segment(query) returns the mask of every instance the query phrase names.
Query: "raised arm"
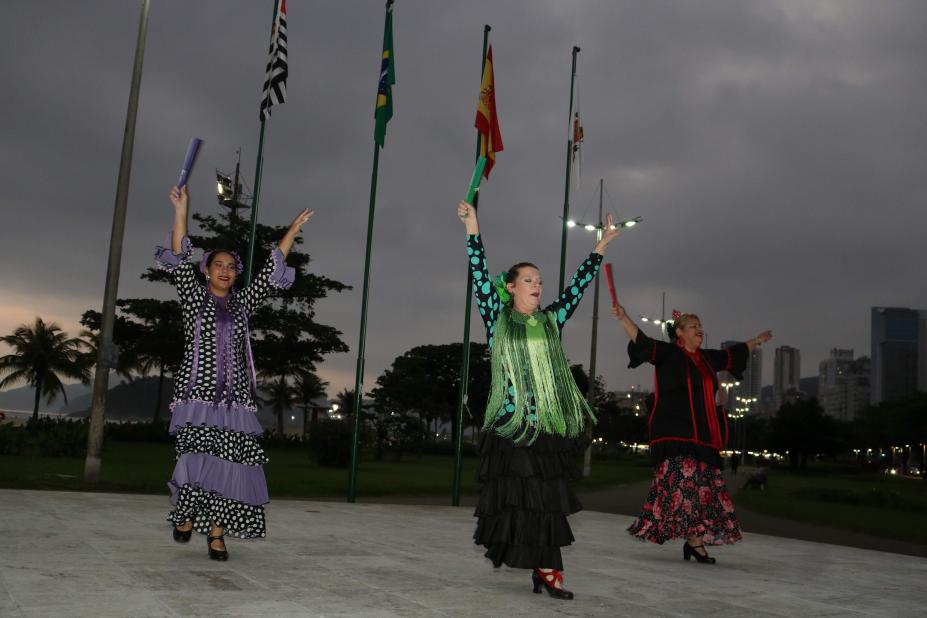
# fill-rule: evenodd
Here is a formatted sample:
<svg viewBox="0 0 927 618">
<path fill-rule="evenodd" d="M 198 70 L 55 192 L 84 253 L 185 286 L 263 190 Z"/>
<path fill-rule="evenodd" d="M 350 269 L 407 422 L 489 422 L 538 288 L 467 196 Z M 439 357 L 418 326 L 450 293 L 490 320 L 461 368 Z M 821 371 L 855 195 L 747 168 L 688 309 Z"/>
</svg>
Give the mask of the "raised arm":
<svg viewBox="0 0 927 618">
<path fill-rule="evenodd" d="M 622 327 L 629 339 L 627 350 L 629 358 L 629 368 L 635 368 L 644 363 L 650 363 L 654 365 L 660 365 L 675 346 L 662 341 L 652 339 L 641 330 L 630 318 L 621 304 L 612 307 L 612 314 Z"/>
<path fill-rule="evenodd" d="M 619 323 L 626 334 L 630 341 L 636 341 L 639 331 L 638 326 L 630 319 L 622 305 L 618 304 L 612 307 L 612 314 Z"/>
<path fill-rule="evenodd" d="M 179 188 L 175 186 L 171 189 L 170 196 L 170 200 L 174 208 L 174 220 L 171 237 L 171 248 L 174 254 L 181 254 L 183 250 L 183 239 L 187 236 L 188 222 L 188 194 L 186 186 Z"/>
<path fill-rule="evenodd" d="M 278 248 L 282 254 L 284 258 L 287 256 L 296 238 L 301 232 L 302 226 L 313 216 L 314 212 L 308 209 L 304 209 L 293 221 L 284 236 L 278 244 Z"/>
<path fill-rule="evenodd" d="M 159 268 L 171 274 L 171 281 L 177 290 L 182 304 L 186 306 L 188 302 L 198 297 L 202 292 L 202 286 L 197 282 L 194 266 L 188 261 L 193 252 L 192 244 L 187 235 L 188 198 L 186 187 L 179 189 L 175 185 L 170 192 L 170 200 L 174 208 L 174 222 L 171 233 L 163 246 L 158 246 L 154 255 Z"/>
<path fill-rule="evenodd" d="M 771 330 L 766 330 L 761 333 L 754 338 L 749 340 L 745 342 L 748 348 L 751 353 L 758 347 L 764 343 L 772 339 L 773 335 Z"/>
<path fill-rule="evenodd" d="M 291 249 L 296 238 L 301 232 L 301 228 L 315 212 L 305 209 L 298 214 L 277 246 L 272 250 L 268 259 L 250 282 L 241 292 L 239 299 L 249 314 L 253 313 L 267 297 L 273 289 L 287 289 L 295 282 L 295 269 L 286 265 L 285 259 Z"/>
<path fill-rule="evenodd" d="M 464 224 L 467 232 L 467 245 L 468 267 L 472 277 L 474 294 L 476 298 L 478 309 L 484 324 L 488 345 L 492 347 L 494 330 L 502 304 L 489 273 L 483 244 L 480 236 L 476 210 L 473 206 L 461 200 L 458 206 L 458 216 Z"/>
<path fill-rule="evenodd" d="M 574 313 L 585 290 L 597 275 L 607 246 L 619 234 L 619 230 L 613 227 L 612 215 L 608 215 L 604 232 L 602 237 L 596 244 L 593 251 L 581 264 L 565 288 L 560 293 L 557 299 L 545 308 L 545 311 L 551 311 L 556 317 L 558 325 L 561 329 Z"/>
</svg>

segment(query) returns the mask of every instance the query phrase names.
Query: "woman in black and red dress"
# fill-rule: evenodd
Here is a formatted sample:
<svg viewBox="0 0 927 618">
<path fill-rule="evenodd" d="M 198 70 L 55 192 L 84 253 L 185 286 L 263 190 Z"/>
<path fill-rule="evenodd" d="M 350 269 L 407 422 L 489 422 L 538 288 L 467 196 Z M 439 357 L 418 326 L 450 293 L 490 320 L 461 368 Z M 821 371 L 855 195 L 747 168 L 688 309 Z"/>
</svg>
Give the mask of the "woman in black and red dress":
<svg viewBox="0 0 927 618">
<path fill-rule="evenodd" d="M 684 557 L 687 561 L 694 556 L 699 563 L 715 563 L 703 546 L 735 543 L 743 538 L 721 471 L 721 452 L 728 439 L 727 415 L 714 403 L 718 385 L 717 372 L 724 369 L 740 379 L 753 349 L 772 338 L 772 331 L 765 331 L 753 339 L 719 350 L 701 350 L 704 335 L 699 317 L 693 314 L 674 315 L 674 320 L 666 329 L 673 343 L 653 340 L 641 331 L 619 304 L 612 310 L 629 338 L 628 351 L 631 369 L 648 362 L 655 366 L 654 403 L 649 417 L 650 451 L 655 468 L 654 479 L 642 513 L 627 530 L 636 538 L 661 544 L 668 540 L 685 538 Z"/>
</svg>

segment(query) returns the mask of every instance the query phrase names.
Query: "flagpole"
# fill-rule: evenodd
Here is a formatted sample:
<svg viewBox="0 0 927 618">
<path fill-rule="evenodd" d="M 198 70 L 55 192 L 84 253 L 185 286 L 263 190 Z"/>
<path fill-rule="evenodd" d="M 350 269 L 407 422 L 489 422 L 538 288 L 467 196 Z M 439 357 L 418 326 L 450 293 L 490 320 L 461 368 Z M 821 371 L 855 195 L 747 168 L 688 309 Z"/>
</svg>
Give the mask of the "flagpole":
<svg viewBox="0 0 927 618">
<path fill-rule="evenodd" d="M 567 144 L 564 205 L 563 209 L 559 280 L 558 292 L 564 288 L 566 257 L 567 234 L 568 228 L 567 223 L 569 216 L 569 206 L 571 171 L 572 152 L 573 140 L 572 132 L 570 131 Z M 581 51 L 577 45 L 572 48 L 572 60 L 571 83 L 569 114 L 568 118 L 569 124 L 568 126 L 572 126 L 573 116 L 573 105 L 576 70 L 577 54 Z"/>
<path fill-rule="evenodd" d="M 379 155 L 380 147 L 375 142 L 371 181 L 363 285 L 360 328 L 353 408 L 353 423 L 349 483 L 347 500 L 350 504 L 356 501 L 356 490 L 358 455 L 358 440 L 361 423 L 363 377 L 365 360 L 365 345 L 369 290 L 369 276 L 376 197 Z"/>
<path fill-rule="evenodd" d="M 149 0 L 142 0 L 137 39 L 118 177 L 102 312 L 101 330 L 95 371 L 87 448 L 84 469 L 84 482 L 95 485 L 99 479 L 101 467 L 101 454 L 105 421 L 105 410 L 110 370 L 113 363 L 115 350 L 112 343 L 124 232 L 139 98 L 150 5 Z"/>
<path fill-rule="evenodd" d="M 464 426 L 464 413 L 467 402 L 469 371 L 469 353 L 472 288 L 472 274 L 468 265 L 467 274 L 464 328 L 460 375 L 461 382 L 459 390 L 457 420 L 457 432 L 455 448 L 455 458 L 452 491 L 452 506 L 460 506 L 462 463 L 462 453 Z M 491 30 L 491 26 L 487 24 L 484 28 L 482 50 L 481 71 L 481 81 L 485 68 L 488 43 L 488 35 Z M 480 155 L 480 134 L 477 128 L 476 160 Z M 471 205 L 478 210 L 479 193 L 477 192 Z"/>
<path fill-rule="evenodd" d="M 597 353 L 597 336 L 598 326 L 601 270 L 595 276 L 590 356 L 588 384 L 586 396 L 589 407 L 594 410 L 596 392 L 595 388 Z M 587 478 L 591 475 L 592 435 L 592 423 L 587 424 L 587 437 L 591 439 L 584 453 L 583 477 Z M 603 215 L 604 179 L 600 179 L 600 193 L 597 228 L 596 233 L 596 242 L 601 241 L 604 229 Z"/>
<path fill-rule="evenodd" d="M 249 240 L 246 260 L 245 285 L 249 284 L 251 280 L 253 271 L 253 258 L 256 233 L 257 216 L 262 173 L 263 159 L 263 150 L 265 131 L 265 124 L 266 120 L 263 116 L 261 120 L 255 172 L 254 189 L 251 211 Z M 279 0 L 274 0 L 274 7 L 272 17 L 272 30 L 276 23 L 278 6 Z"/>
<path fill-rule="evenodd" d="M 378 173 L 379 152 L 385 140 L 385 124 L 389 118 L 383 122 L 381 140 L 378 141 L 377 133 L 379 129 L 375 129 L 374 152 L 371 180 L 365 258 L 361 312 L 353 407 L 353 424 L 347 502 L 351 503 L 356 502 L 359 435 L 361 424 L 363 389 L 363 379 L 365 360 L 365 343 L 368 308 L 370 267 Z M 391 13 L 394 0 L 387 0 L 386 9 L 386 19 L 384 27 L 384 59 L 389 48 L 389 64 L 394 62 L 392 46 L 392 28 Z M 381 68 L 381 81 L 387 78 L 382 74 L 384 69 L 389 72 L 389 65 L 383 64 Z M 387 99 L 391 115 L 391 89 Z"/>
</svg>

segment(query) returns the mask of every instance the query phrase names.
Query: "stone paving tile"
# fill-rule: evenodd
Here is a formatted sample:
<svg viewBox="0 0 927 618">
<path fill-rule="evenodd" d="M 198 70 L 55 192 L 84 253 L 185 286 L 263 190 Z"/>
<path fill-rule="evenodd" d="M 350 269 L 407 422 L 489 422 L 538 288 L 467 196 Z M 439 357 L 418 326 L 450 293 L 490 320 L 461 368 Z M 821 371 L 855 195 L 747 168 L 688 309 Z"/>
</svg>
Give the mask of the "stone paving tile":
<svg viewBox="0 0 927 618">
<path fill-rule="evenodd" d="M 585 511 L 571 518 L 577 543 L 564 551 L 566 585 L 578 595 L 571 603 L 532 594 L 528 571 L 492 567 L 472 541 L 474 519 L 470 509 L 431 506 L 356 504 L 278 500 L 268 507 L 269 538 L 255 541 L 227 540 L 232 559 L 225 563 L 209 561 L 201 534 L 186 545 L 174 543 L 164 519 L 167 497 L 0 490 L 0 514 L 17 534 L 0 537 L 0 616 L 404 616 L 688 616 L 707 612 L 717 617 L 820 616 L 919 616 L 927 602 L 927 559 L 750 534 L 742 544 L 711 549 L 717 565 L 701 565 L 681 560 L 679 543 L 659 546 L 637 542 L 623 532 L 631 518 Z"/>
</svg>

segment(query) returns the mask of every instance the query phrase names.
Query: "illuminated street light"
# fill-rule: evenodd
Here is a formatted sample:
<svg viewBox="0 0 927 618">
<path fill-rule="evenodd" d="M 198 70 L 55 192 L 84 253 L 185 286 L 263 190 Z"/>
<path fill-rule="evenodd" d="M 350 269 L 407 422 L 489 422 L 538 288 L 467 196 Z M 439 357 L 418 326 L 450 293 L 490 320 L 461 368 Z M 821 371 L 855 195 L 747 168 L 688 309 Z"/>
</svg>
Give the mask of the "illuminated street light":
<svg viewBox="0 0 927 618">
<path fill-rule="evenodd" d="M 603 223 L 598 225 L 574 220 L 571 219 L 566 222 L 567 227 L 571 228 L 579 226 L 584 228 L 587 231 L 597 231 L 606 229 L 606 227 Z M 620 221 L 614 224 L 608 229 L 629 228 L 633 227 L 644 220 L 639 216 L 628 220 Z"/>
</svg>

